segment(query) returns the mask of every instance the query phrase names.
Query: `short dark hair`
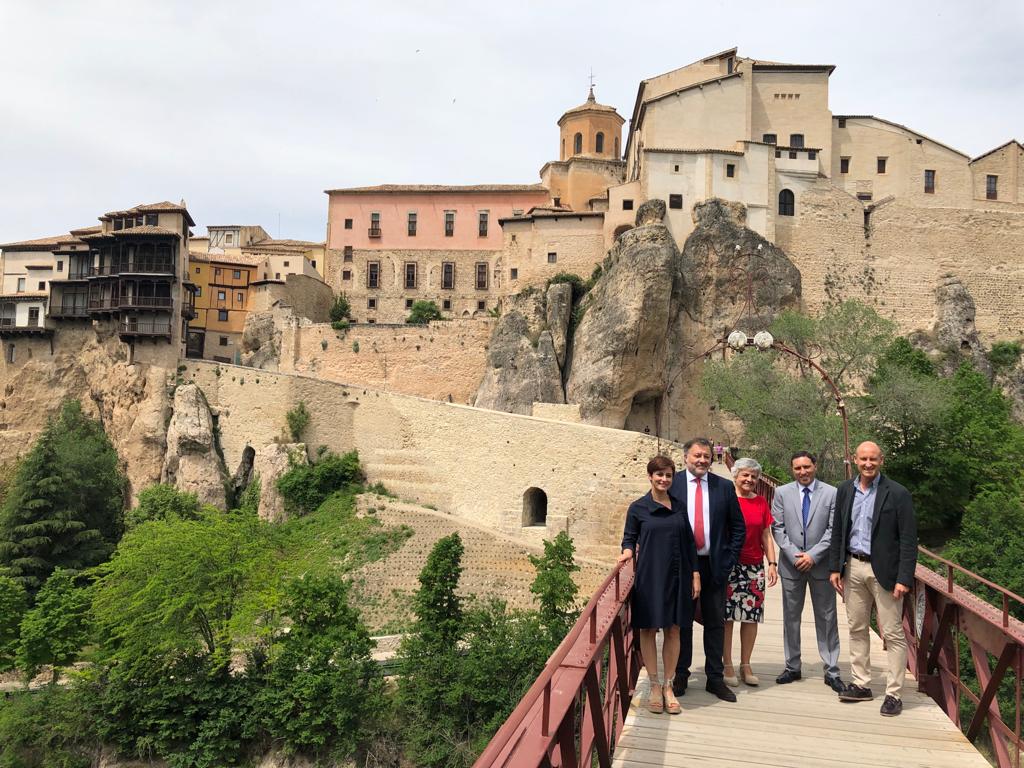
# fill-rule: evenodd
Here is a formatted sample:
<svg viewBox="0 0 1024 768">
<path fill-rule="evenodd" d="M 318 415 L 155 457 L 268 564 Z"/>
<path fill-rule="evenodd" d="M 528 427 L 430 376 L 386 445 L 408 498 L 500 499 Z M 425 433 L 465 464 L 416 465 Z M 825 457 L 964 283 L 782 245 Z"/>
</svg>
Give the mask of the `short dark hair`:
<svg viewBox="0 0 1024 768">
<path fill-rule="evenodd" d="M 713 449 L 712 443 L 709 439 L 702 437 L 695 437 L 685 442 L 683 446 L 684 453 L 688 453 L 691 447 L 695 445 L 699 445 L 706 448 L 710 451 Z"/>
<path fill-rule="evenodd" d="M 652 475 L 657 471 L 669 469 L 675 474 L 676 470 L 676 465 L 672 459 L 663 455 L 656 455 L 647 463 L 647 474 Z"/>
<path fill-rule="evenodd" d="M 802 450 L 794 453 L 791 457 L 791 464 L 798 458 L 808 458 L 814 466 L 816 463 L 816 457 L 808 451 Z"/>
</svg>

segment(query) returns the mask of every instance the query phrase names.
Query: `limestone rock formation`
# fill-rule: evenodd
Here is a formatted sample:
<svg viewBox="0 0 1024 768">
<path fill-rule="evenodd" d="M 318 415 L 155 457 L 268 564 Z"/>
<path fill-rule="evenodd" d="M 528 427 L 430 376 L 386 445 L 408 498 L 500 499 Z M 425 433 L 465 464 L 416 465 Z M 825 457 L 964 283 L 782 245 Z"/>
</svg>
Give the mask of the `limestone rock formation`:
<svg viewBox="0 0 1024 768">
<path fill-rule="evenodd" d="M 277 370 L 280 363 L 282 328 L 276 312 L 249 312 L 246 317 L 241 342 L 242 349 L 240 359 L 242 365 L 269 370 Z"/>
<path fill-rule="evenodd" d="M 979 336 L 975 326 L 976 306 L 973 298 L 958 277 L 946 275 L 940 279 L 936 289 L 936 313 L 932 336 L 939 351 L 944 353 L 945 363 L 943 367 L 946 374 L 952 373 L 962 358 L 970 359 L 979 370 L 990 375 L 991 369 L 985 346 Z"/>
<path fill-rule="evenodd" d="M 277 489 L 276 484 L 279 477 L 286 472 L 294 463 L 303 464 L 308 463 L 306 445 L 302 443 L 271 443 L 256 450 L 252 470 L 252 480 L 260 482 L 260 499 L 258 514 L 261 519 L 271 522 L 281 522 L 287 519 L 283 499 Z"/>
<path fill-rule="evenodd" d="M 227 505 L 225 486 L 227 477 L 223 462 L 216 449 L 213 419 L 204 395 L 197 385 L 188 383 L 180 386 L 175 391 L 172 417 L 167 432 L 167 449 L 161 475 L 161 482 L 172 484 L 183 492 L 195 493 L 201 503 L 210 504 L 224 510 Z"/>
<path fill-rule="evenodd" d="M 488 352 L 488 367 L 475 399 L 475 406 L 530 415 L 533 402 L 565 403 L 558 349 L 562 348 L 564 354 L 571 304 L 571 286 L 555 284 L 545 290 L 529 289 L 504 300 L 502 315 L 492 335 Z"/>
</svg>

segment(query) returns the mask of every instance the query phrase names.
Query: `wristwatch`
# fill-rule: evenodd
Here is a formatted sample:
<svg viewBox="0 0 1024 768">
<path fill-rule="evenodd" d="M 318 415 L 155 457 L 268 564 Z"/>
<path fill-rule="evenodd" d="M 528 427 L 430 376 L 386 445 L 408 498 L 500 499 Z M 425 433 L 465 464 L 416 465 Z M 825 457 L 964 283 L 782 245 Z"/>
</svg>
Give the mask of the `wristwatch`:
<svg viewBox="0 0 1024 768">
<path fill-rule="evenodd" d="M 769 561 L 768 560 L 768 565 L 771 566 L 776 566 L 776 568 L 778 564 L 777 562 Z"/>
</svg>

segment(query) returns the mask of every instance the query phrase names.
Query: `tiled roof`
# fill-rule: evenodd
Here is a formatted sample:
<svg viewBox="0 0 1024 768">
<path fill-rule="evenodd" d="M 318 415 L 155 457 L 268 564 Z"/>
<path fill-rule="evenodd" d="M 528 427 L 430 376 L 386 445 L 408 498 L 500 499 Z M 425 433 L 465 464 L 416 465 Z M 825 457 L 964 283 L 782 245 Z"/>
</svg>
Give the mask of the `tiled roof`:
<svg viewBox="0 0 1024 768">
<path fill-rule="evenodd" d="M 265 257 L 245 253 L 237 254 L 230 254 L 207 253 L 201 254 L 202 258 L 194 260 L 203 261 L 207 261 L 212 264 L 230 264 L 248 266 L 257 266 L 263 263 Z M 190 253 L 190 259 L 194 259 L 194 254 Z"/>
<path fill-rule="evenodd" d="M 79 236 L 83 235 L 90 234 L 101 231 L 101 226 L 97 225 L 86 227 L 69 230 L 72 235 Z"/>
<path fill-rule="evenodd" d="M 83 239 L 95 239 L 111 237 L 126 237 L 138 235 L 146 235 L 169 236 L 177 237 L 179 233 L 173 230 L 168 229 L 156 226 L 145 225 L 143 226 L 138 226 L 115 231 L 97 233 L 83 236 Z"/>
<path fill-rule="evenodd" d="M 738 150 L 734 150 L 710 148 L 671 148 L 649 147 L 644 147 L 643 152 L 648 153 L 694 154 L 706 154 L 711 153 L 743 156 L 744 152 Z"/>
<path fill-rule="evenodd" d="M 11 250 L 49 250 L 57 247 L 63 244 L 79 242 L 78 238 L 70 234 L 63 234 L 54 236 L 4 244 L 0 244 L 0 248 Z"/>
<path fill-rule="evenodd" d="M 492 184 L 472 185 L 390 184 L 383 185 L 330 189 L 324 191 L 328 194 L 336 193 L 357 194 L 388 193 L 503 193 L 526 192 L 548 192 L 547 188 L 540 184 Z"/>
<path fill-rule="evenodd" d="M 870 114 L 860 115 L 847 115 L 833 114 L 833 120 L 854 120 L 858 119 L 865 120 L 873 120 L 902 129 L 918 137 L 929 141 L 964 157 L 970 157 L 964 153 L 929 137 L 904 125 L 882 118 Z"/>
<path fill-rule="evenodd" d="M 255 248 L 269 246 L 292 246 L 309 248 L 322 247 L 326 243 L 322 241 L 318 242 L 289 239 L 279 239 L 267 238 L 242 247 Z"/>
<path fill-rule="evenodd" d="M 1011 139 L 1011 140 L 988 151 L 974 158 L 969 162 L 974 163 L 1004 148 L 1012 145 L 1016 145 L 1022 149 L 1024 149 L 1020 142 L 1015 139 Z"/>
<path fill-rule="evenodd" d="M 195 223 L 184 206 L 167 201 L 148 204 L 141 204 L 129 209 L 125 210 L 109 212 L 100 217 L 101 220 L 125 216 L 131 214 L 148 213 L 171 212 L 182 213 L 190 226 L 195 226 Z"/>
</svg>

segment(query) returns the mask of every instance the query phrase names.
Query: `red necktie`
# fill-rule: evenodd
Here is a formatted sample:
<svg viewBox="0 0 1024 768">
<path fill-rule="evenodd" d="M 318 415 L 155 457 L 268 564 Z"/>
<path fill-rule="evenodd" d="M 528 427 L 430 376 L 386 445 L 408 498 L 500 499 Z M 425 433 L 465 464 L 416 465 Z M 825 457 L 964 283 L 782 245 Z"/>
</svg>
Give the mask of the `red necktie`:
<svg viewBox="0 0 1024 768">
<path fill-rule="evenodd" d="M 694 482 L 696 486 L 695 494 L 694 519 L 695 523 L 694 528 L 694 535 L 696 547 L 699 550 L 705 547 L 705 538 L 703 506 L 703 497 L 702 484 L 700 478 L 696 478 Z"/>
</svg>

